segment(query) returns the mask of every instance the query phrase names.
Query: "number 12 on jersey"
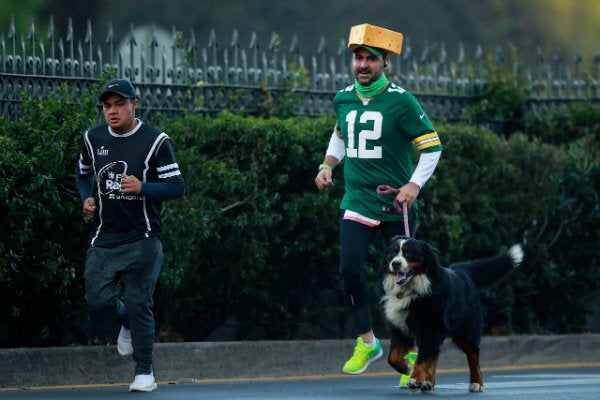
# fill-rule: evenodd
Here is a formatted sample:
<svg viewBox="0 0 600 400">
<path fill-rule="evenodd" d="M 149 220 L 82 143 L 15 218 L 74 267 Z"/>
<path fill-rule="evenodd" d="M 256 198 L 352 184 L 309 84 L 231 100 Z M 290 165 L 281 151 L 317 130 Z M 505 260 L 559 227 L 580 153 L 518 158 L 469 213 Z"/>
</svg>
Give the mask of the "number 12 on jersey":
<svg viewBox="0 0 600 400">
<path fill-rule="evenodd" d="M 382 150 L 381 146 L 367 146 L 368 141 L 378 140 L 382 135 L 382 113 L 375 111 L 366 111 L 360 115 L 359 124 L 364 124 L 372 121 L 372 129 L 365 129 L 355 132 L 355 125 L 358 112 L 355 109 L 346 115 L 347 129 L 347 141 L 346 156 L 351 158 L 374 159 L 378 159 L 382 157 Z"/>
</svg>

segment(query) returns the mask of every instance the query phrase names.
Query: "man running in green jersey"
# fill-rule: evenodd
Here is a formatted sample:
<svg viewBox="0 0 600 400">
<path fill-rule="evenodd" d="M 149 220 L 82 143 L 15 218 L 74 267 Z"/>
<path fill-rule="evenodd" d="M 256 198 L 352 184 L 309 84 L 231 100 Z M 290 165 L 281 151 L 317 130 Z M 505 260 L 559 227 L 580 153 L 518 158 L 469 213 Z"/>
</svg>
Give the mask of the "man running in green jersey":
<svg viewBox="0 0 600 400">
<path fill-rule="evenodd" d="M 345 158 L 344 170 L 345 192 L 341 202 L 340 237 L 340 271 L 346 296 L 359 336 L 352 356 L 342 368 L 345 373 L 358 374 L 366 370 L 369 364 L 382 356 L 381 345 L 373 333 L 368 289 L 365 270 L 369 246 L 377 232 L 381 231 L 386 244 L 395 234 L 406 234 L 402 213 L 395 210 L 393 196 L 381 196 L 376 189 L 383 184 L 399 189 L 395 197 L 396 202 L 407 204 L 410 235 L 414 236 L 418 213 L 417 196 L 434 171 L 441 155 L 442 146 L 436 130 L 414 96 L 387 78 L 384 71 L 389 63 L 389 51 L 400 55 L 402 34 L 369 25 L 352 27 L 348 46 L 353 54 L 354 84 L 339 91 L 334 99 L 336 125 L 315 181 L 320 191 L 332 186 L 332 170 Z M 414 146 L 421 153 L 417 165 L 413 169 L 413 154 Z M 388 44 L 399 37 L 400 46 L 393 47 Z M 360 35 L 354 35 L 356 28 L 360 28 Z"/>
</svg>

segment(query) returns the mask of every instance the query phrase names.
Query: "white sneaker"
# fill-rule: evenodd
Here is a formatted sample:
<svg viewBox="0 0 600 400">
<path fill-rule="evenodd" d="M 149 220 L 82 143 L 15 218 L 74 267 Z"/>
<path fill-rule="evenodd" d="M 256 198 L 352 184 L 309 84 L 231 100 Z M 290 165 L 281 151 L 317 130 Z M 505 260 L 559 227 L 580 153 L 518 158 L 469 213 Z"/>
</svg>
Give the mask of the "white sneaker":
<svg viewBox="0 0 600 400">
<path fill-rule="evenodd" d="M 129 330 L 122 326 L 118 337 L 117 344 L 117 349 L 119 354 L 123 356 L 128 356 L 132 354 L 133 350 L 130 330 Z"/>
<path fill-rule="evenodd" d="M 157 389 L 157 385 L 153 373 L 146 375 L 136 375 L 134 380 L 129 387 L 129 391 L 147 392 L 151 392 Z"/>
</svg>

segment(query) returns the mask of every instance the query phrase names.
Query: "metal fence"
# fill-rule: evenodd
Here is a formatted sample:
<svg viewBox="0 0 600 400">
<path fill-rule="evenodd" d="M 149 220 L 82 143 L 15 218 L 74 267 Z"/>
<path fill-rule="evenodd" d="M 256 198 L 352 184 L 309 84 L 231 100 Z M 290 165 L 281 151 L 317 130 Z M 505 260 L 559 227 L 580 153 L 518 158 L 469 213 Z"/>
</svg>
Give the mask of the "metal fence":
<svg viewBox="0 0 600 400">
<path fill-rule="evenodd" d="M 17 33 L 13 19 L 5 34 L 0 35 L 0 113 L 3 118 L 17 120 L 22 114 L 21 104 L 24 97 L 44 99 L 67 83 L 75 99 L 109 77 L 123 77 L 131 80 L 139 90 L 141 114 L 171 116 L 187 111 L 212 114 L 227 110 L 243 111 L 249 114 L 263 114 L 273 105 L 287 104 L 293 114 L 313 116 L 332 113 L 332 100 L 336 92 L 353 81 L 345 37 L 331 48 L 323 37 L 308 61 L 300 52 L 296 35 L 287 43 L 274 32 L 266 46 L 260 44 L 256 33 L 242 40 L 235 30 L 227 47 L 219 47 L 214 30 L 203 41 L 207 45 L 201 46 L 193 31 L 186 35 L 175 29 L 168 33 L 159 28 L 135 29 L 132 25 L 128 34 L 120 41 L 115 40 L 110 23 L 103 41 L 99 42 L 88 20 L 85 38 L 74 38 L 71 19 L 63 36 L 54 31 L 54 21 L 51 16 L 47 33 L 41 39 L 32 20 L 28 34 Z M 600 53 L 585 59 L 580 53 L 570 58 L 558 52 L 546 58 L 541 50 L 522 56 L 511 45 L 487 53 L 478 45 L 470 56 L 464 45 L 458 44 L 457 58 L 450 60 L 444 44 L 433 46 L 425 44 L 418 55 L 407 37 L 401 55 L 392 57 L 387 73 L 390 78 L 419 97 L 431 118 L 458 121 L 464 111 L 480 99 L 490 81 L 511 75 L 528 94 L 527 104 L 535 112 L 581 100 L 600 101 Z"/>
</svg>

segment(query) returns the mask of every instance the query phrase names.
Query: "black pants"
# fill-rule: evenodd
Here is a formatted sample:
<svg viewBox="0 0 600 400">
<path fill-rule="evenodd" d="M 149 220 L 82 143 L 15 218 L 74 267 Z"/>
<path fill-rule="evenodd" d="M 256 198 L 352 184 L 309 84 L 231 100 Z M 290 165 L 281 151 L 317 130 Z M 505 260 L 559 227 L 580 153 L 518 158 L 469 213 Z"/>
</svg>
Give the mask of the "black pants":
<svg viewBox="0 0 600 400">
<path fill-rule="evenodd" d="M 359 334 L 364 334 L 372 330 L 369 293 L 365 269 L 370 245 L 378 231 L 382 233 L 385 247 L 392 237 L 399 234 L 404 235 L 405 231 L 403 221 L 393 222 L 382 222 L 374 228 L 352 220 L 343 220 L 343 212 L 340 224 L 340 272 L 346 297 L 348 303 Z M 414 237 L 416 221 L 409 221 L 410 235 Z"/>
<path fill-rule="evenodd" d="M 86 289 L 86 298 L 93 318 L 109 321 L 116 318 L 120 324 L 131 330 L 133 353 L 132 357 L 136 364 L 135 369 L 135 374 L 148 374 L 152 372 L 155 323 L 152 310 L 154 289 L 157 282 L 163 261 L 162 245 L 160 239 L 152 237 L 143 240 L 118 246 L 113 248 L 90 247 L 87 254 L 85 275 Z M 119 283 L 122 279 L 124 283 L 124 290 L 123 301 L 119 300 Z"/>
</svg>

